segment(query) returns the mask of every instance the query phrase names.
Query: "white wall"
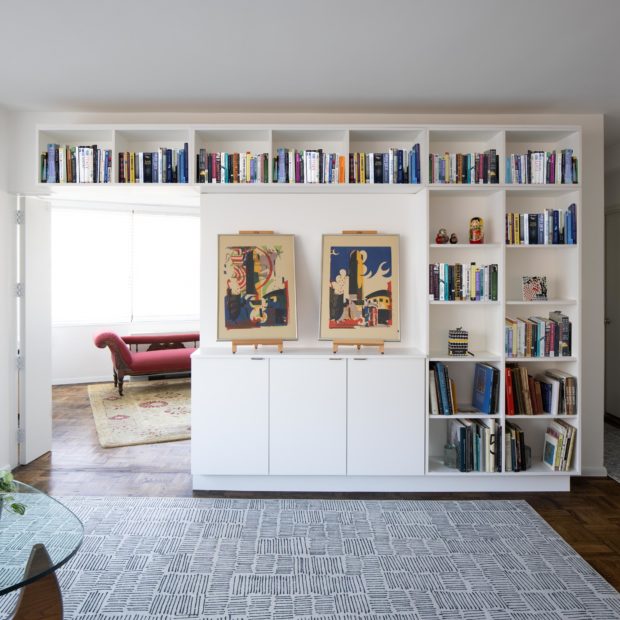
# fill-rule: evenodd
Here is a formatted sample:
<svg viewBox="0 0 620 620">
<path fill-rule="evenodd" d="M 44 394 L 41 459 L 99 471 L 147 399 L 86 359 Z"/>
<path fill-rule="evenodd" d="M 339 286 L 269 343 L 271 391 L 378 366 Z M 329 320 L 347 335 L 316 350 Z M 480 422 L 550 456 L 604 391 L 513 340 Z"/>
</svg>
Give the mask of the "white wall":
<svg viewBox="0 0 620 620">
<path fill-rule="evenodd" d="M 16 330 L 15 325 L 16 301 L 14 293 L 16 260 L 15 253 L 16 230 L 14 209 L 16 203 L 5 190 L 7 186 L 9 145 L 7 141 L 8 114 L 0 108 L 0 468 L 17 465 L 17 456 L 15 436 L 16 430 L 16 394 L 15 345 Z"/>
<path fill-rule="evenodd" d="M 604 227 L 604 161 L 603 116 L 595 114 L 537 115 L 502 114 L 471 115 L 405 114 L 392 115 L 370 114 L 174 114 L 89 114 L 21 113 L 11 119 L 10 132 L 12 158 L 9 163 L 9 192 L 37 191 L 35 183 L 37 166 L 36 127 L 37 123 L 150 123 L 165 122 L 188 123 L 214 122 L 321 123 L 400 123 L 425 124 L 429 123 L 514 124 L 556 124 L 581 125 L 583 130 L 583 188 L 584 220 L 587 224 L 583 231 L 583 274 L 599 274 L 603 273 L 604 257 L 603 239 Z M 588 475 L 604 475 L 603 458 L 604 381 L 604 287 L 602 278 L 585 276 L 582 289 L 583 331 L 587 336 L 583 342 L 583 379 L 581 387 L 584 405 L 583 450 L 582 470 Z"/>
<path fill-rule="evenodd" d="M 144 333 L 191 332 L 198 331 L 198 321 L 126 323 L 100 325 L 56 326 L 52 327 L 52 384 L 67 384 L 106 381 L 112 381 L 112 369 L 110 353 L 108 349 L 99 349 L 94 344 L 93 339 L 96 334 L 103 331 L 113 331 L 123 336 L 131 334 Z"/>
</svg>

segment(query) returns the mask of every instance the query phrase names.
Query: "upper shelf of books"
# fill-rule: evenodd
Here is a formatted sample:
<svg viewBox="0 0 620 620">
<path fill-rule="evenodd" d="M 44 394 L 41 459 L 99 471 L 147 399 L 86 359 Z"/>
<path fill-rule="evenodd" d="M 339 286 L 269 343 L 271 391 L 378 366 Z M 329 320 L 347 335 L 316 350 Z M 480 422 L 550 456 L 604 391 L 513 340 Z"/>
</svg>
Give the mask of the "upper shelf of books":
<svg viewBox="0 0 620 620">
<path fill-rule="evenodd" d="M 37 127 L 37 183 L 42 191 L 60 184 L 152 184 L 195 185 L 205 192 L 258 191 L 258 186 L 267 184 L 275 191 L 290 191 L 290 186 L 298 186 L 304 192 L 311 186 L 324 188 L 310 191 L 359 191 L 351 186 L 378 187 L 375 191 L 413 193 L 427 188 L 433 191 L 484 191 L 503 190 L 554 191 L 579 188 L 581 156 L 581 129 L 576 126 L 518 126 L 426 125 L 195 125 L 99 125 L 41 126 Z M 289 186 L 287 190 L 275 190 L 274 186 Z"/>
</svg>

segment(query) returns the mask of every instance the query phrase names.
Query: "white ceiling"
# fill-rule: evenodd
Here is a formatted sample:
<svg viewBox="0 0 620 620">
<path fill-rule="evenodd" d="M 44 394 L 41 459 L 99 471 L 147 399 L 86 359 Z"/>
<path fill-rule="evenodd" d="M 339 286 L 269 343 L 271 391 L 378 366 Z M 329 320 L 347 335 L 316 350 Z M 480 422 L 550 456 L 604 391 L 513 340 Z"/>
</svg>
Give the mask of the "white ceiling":
<svg viewBox="0 0 620 620">
<path fill-rule="evenodd" d="M 0 0 L 0 104 L 10 109 L 32 109 L 116 112 L 280 112 L 553 112 L 605 113 L 607 146 L 620 141 L 620 0 L 251 0 L 53 0 Z"/>
</svg>

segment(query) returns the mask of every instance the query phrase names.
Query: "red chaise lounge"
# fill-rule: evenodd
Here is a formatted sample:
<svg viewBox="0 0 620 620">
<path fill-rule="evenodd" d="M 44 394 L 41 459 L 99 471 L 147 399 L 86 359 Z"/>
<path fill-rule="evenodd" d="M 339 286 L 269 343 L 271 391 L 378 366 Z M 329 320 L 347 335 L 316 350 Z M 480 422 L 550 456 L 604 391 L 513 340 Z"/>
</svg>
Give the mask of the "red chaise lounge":
<svg viewBox="0 0 620 620">
<path fill-rule="evenodd" d="M 120 337 L 114 332 L 102 332 L 95 336 L 94 341 L 97 347 L 102 348 L 109 347 L 112 356 L 114 385 L 119 388 L 119 394 L 123 396 L 123 385 L 124 377 L 129 375 L 133 376 L 189 372 L 191 368 L 190 356 L 196 349 L 195 345 L 199 340 L 199 333 L 142 335 Z M 129 345 L 138 345 L 145 344 L 151 345 L 147 351 L 131 351 Z M 194 347 L 185 347 L 184 343 L 193 342 Z"/>
</svg>

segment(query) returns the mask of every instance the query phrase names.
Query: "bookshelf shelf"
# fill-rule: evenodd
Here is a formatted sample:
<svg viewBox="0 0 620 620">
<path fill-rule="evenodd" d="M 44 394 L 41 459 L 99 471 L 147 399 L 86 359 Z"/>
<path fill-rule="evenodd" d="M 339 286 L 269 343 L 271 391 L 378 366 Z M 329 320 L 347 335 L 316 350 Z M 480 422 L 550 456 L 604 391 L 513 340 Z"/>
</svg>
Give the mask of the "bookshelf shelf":
<svg viewBox="0 0 620 620">
<path fill-rule="evenodd" d="M 473 363 L 481 361 L 488 362 L 499 362 L 503 359 L 500 355 L 485 351 L 471 351 L 475 355 L 459 356 L 450 356 L 444 351 L 434 351 L 429 356 L 429 361 L 454 362 L 464 363 L 468 362 Z"/>
<path fill-rule="evenodd" d="M 537 300 L 533 301 L 515 300 L 507 300 L 505 305 L 524 306 L 567 306 L 576 305 L 577 301 L 573 299 L 549 299 L 547 300 Z"/>
<path fill-rule="evenodd" d="M 559 357 L 546 357 L 542 356 L 540 357 L 506 357 L 505 359 L 506 363 L 543 363 L 548 364 L 549 362 L 556 363 L 576 362 L 578 358 L 573 356 Z"/>
<path fill-rule="evenodd" d="M 549 210 L 564 210 L 574 202 L 577 210 L 577 239 L 581 241 L 582 184 L 507 184 L 506 162 L 511 154 L 570 149 L 577 159 L 579 180 L 583 179 L 581 127 L 550 125 L 545 126 L 362 124 L 149 124 L 47 125 L 37 127 L 35 184 L 38 193 L 86 200 L 96 192 L 99 200 L 116 201 L 118 196 L 134 196 L 137 201 L 171 202 L 181 207 L 200 202 L 202 208 L 221 217 L 217 233 L 246 228 L 261 213 L 261 218 L 301 237 L 306 259 L 322 233 L 348 228 L 373 229 L 401 234 L 401 322 L 408 321 L 402 332 L 402 347 L 419 349 L 426 357 L 426 397 L 420 407 L 426 435 L 411 447 L 422 455 L 421 475 L 453 478 L 456 491 L 468 477 L 482 478 L 486 489 L 502 489 L 509 473 L 461 472 L 443 466 L 442 457 L 447 421 L 457 419 L 492 420 L 505 431 L 506 421 L 521 424 L 532 449 L 533 468 L 513 475 L 563 477 L 581 473 L 580 433 L 577 437 L 571 472 L 554 472 L 540 461 L 546 427 L 553 419 L 565 421 L 581 430 L 580 413 L 576 416 L 528 415 L 507 416 L 505 412 L 505 365 L 519 363 L 535 374 L 556 367 L 577 377 L 577 412 L 581 412 L 581 244 L 519 245 L 506 244 L 506 214 L 536 214 Z M 454 377 L 457 395 L 466 403 L 471 397 L 476 363 L 490 364 L 500 371 L 498 414 L 463 413 L 452 416 L 430 415 L 428 387 L 429 363 L 444 362 Z M 560 309 L 573 323 L 571 357 L 507 357 L 504 352 L 505 318 L 527 318 Z M 108 184 L 40 183 L 41 157 L 48 144 L 97 146 L 112 151 L 112 178 Z M 428 299 L 428 266 L 435 263 L 497 265 L 497 301 L 438 301 Z M 357 153 L 384 153 L 392 149 L 410 150 L 419 144 L 421 184 L 349 183 L 349 155 Z M 320 150 L 346 157 L 345 183 L 273 183 L 273 165 L 279 149 Z M 188 183 L 119 183 L 119 153 L 183 148 L 188 144 Z M 203 148 L 207 153 L 268 154 L 269 180 L 263 183 L 199 183 L 196 158 Z M 482 153 L 493 150 L 499 155 L 498 183 L 433 183 L 429 177 L 429 155 Z M 549 300 L 528 302 L 522 301 L 522 276 L 543 275 L 547 278 Z M 472 356 L 447 356 L 448 330 L 458 327 L 468 330 Z M 469 244 L 469 222 L 475 216 L 484 219 L 484 244 Z M 440 227 L 458 236 L 459 244 L 438 244 L 434 241 Z M 300 302 L 297 314 L 309 311 Z M 242 488 L 252 489 L 249 477 Z"/>
</svg>

